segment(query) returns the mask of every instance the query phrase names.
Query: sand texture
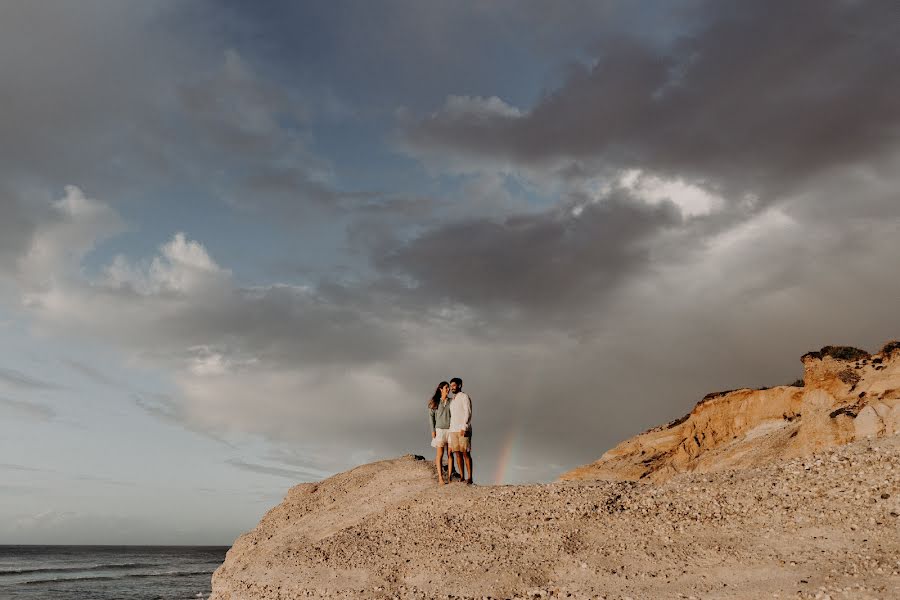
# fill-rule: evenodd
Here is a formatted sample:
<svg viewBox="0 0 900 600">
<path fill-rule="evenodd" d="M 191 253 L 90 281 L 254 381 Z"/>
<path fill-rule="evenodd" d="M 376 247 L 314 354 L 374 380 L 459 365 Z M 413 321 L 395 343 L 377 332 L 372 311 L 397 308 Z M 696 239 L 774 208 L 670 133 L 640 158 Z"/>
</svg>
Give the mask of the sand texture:
<svg viewBox="0 0 900 600">
<path fill-rule="evenodd" d="M 239 538 L 214 576 L 211 600 L 284 600 L 296 598 L 448 599 L 551 598 L 664 599 L 675 598 L 796 598 L 900 599 L 900 343 L 890 343 L 874 356 L 850 348 L 828 347 L 803 357 L 805 385 L 710 394 L 683 418 L 621 443 L 594 463 L 569 472 L 556 484 L 523 486 L 438 486 L 432 462 L 410 456 L 364 465 L 315 484 L 299 484 L 248 533 Z"/>
<path fill-rule="evenodd" d="M 743 470 L 677 475 L 662 483 L 618 481 L 567 482 L 529 486 L 437 486 L 432 463 L 411 456 L 365 465 L 316 484 L 300 484 L 250 532 L 239 538 L 214 576 L 212 600 L 315 598 L 660 598 L 900 598 L 900 436 L 895 435 L 828 449 L 811 456 Z"/>
</svg>

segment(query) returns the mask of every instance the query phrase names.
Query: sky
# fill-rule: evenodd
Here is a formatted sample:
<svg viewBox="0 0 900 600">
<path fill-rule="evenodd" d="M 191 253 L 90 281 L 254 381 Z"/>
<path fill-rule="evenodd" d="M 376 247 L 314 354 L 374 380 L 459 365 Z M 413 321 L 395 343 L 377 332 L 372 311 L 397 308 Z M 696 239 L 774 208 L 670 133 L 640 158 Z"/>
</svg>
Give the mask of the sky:
<svg viewBox="0 0 900 600">
<path fill-rule="evenodd" d="M 475 480 L 481 484 L 547 482 L 647 428 L 681 416 L 709 391 L 786 384 L 802 375 L 801 354 L 831 343 L 874 350 L 900 335 L 900 44 L 900 6 L 890 1 L 509 2 L 339 1 L 326 3 L 209 1 L 7 0 L 0 13 L 0 543 L 229 544 L 297 483 L 318 480 L 359 464 L 410 453 L 432 457 L 426 403 L 438 382 L 460 376 L 473 402 Z"/>
</svg>

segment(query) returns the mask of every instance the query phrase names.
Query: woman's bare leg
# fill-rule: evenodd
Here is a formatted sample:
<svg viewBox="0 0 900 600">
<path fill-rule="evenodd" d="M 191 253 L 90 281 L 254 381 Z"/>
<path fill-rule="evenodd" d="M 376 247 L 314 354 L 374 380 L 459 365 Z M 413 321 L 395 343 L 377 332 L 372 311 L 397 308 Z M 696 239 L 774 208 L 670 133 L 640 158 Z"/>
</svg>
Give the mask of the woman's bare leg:
<svg viewBox="0 0 900 600">
<path fill-rule="evenodd" d="M 442 461 L 444 450 L 444 446 L 440 446 L 436 448 L 436 456 L 435 463 L 438 475 L 439 483 L 442 486 L 445 482 L 443 476 L 443 468 Z"/>
</svg>

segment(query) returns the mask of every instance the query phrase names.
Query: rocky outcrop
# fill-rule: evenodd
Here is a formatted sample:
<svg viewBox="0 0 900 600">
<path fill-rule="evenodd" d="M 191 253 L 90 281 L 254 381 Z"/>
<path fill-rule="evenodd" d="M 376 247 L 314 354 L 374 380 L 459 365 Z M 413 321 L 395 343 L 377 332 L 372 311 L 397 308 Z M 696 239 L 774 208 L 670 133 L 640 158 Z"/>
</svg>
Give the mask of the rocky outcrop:
<svg viewBox="0 0 900 600">
<path fill-rule="evenodd" d="M 706 396 L 686 417 L 633 438 L 606 453 L 598 462 L 566 474 L 567 481 L 533 486 L 438 486 L 432 463 L 411 455 L 359 467 L 318 483 L 298 485 L 249 532 L 237 540 L 213 578 L 212 600 L 285 600 L 299 598 L 334 598 L 391 600 L 537 598 L 747 598 L 775 597 L 871 599 L 897 597 L 900 580 L 900 434 L 900 344 L 893 343 L 874 356 L 854 349 L 829 347 L 803 357 L 805 385 L 758 390 L 739 390 Z"/>
<path fill-rule="evenodd" d="M 237 540 L 213 578 L 212 600 L 289 600 L 311 598 L 399 600 L 537 598 L 606 599 L 737 598 L 852 598 L 856 600 L 896 598 L 900 583 L 900 435 L 835 447 L 806 457 L 738 471 L 683 474 L 660 484 L 623 481 L 580 481 L 528 486 L 439 486 L 430 463 L 410 456 L 367 465 L 316 484 L 299 485 L 251 531 Z"/>
<path fill-rule="evenodd" d="M 815 451 L 865 438 L 891 435 L 900 432 L 900 342 L 891 342 L 875 355 L 854 348 L 829 346 L 802 356 L 804 375 L 801 386 L 782 386 L 761 390 L 742 389 L 708 395 L 685 417 L 627 440 L 604 454 L 598 461 L 565 473 L 561 480 L 597 479 L 662 481 L 682 472 L 707 472 L 764 465 L 774 460 L 807 455 Z"/>
</svg>

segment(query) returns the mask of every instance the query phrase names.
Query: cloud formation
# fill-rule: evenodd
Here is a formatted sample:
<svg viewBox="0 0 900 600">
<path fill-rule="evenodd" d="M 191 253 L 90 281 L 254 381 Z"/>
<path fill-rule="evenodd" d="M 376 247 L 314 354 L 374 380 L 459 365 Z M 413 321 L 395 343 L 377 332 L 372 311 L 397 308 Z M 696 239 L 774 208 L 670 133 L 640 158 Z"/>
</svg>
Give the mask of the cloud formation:
<svg viewBox="0 0 900 600">
<path fill-rule="evenodd" d="M 524 320 L 517 311 L 525 311 L 525 316 L 538 321 L 552 320 L 573 310 L 580 312 L 591 306 L 596 310 L 598 299 L 618 286 L 623 278 L 638 275 L 651 261 L 652 242 L 663 230 L 681 225 L 681 216 L 677 208 L 668 202 L 653 206 L 619 192 L 598 200 L 575 203 L 542 213 L 510 216 L 499 222 L 488 220 L 462 220 L 431 230 L 376 260 L 383 271 L 408 278 L 415 283 L 408 292 L 418 295 L 421 306 L 461 305 L 482 311 L 496 321 L 506 314 Z"/>
<path fill-rule="evenodd" d="M 895 40 L 900 33 L 896 7 L 888 2 L 829 2 L 771 3 L 704 2 L 706 17 L 694 30 L 663 47 L 625 35 L 613 36 L 596 44 L 593 64 L 573 66 L 563 85 L 550 91 L 530 109 L 485 110 L 487 106 L 506 107 L 502 99 L 468 99 L 469 110 L 459 110 L 460 99 L 450 96 L 446 105 L 421 121 L 404 123 L 403 140 L 412 153 L 434 160 L 451 160 L 464 154 L 473 169 L 485 164 L 505 162 L 530 167 L 585 163 L 589 168 L 637 169 L 704 182 L 713 188 L 768 197 L 832 167 L 860 164 L 896 147 L 900 126 L 900 110 L 894 100 L 900 91 Z"/>
<path fill-rule="evenodd" d="M 96 23 L 36 8 L 6 7 L 4 23 L 53 22 L 51 53 L 73 62 L 63 78 L 46 55 L 16 62 L 33 43 L 27 36 L 0 37 L 0 60 L 14 96 L 0 123 L 0 187 L 0 279 L 35 332 L 108 344 L 129 364 L 155 372 L 165 386 L 127 395 L 146 415 L 219 439 L 250 433 L 273 444 L 265 460 L 232 459 L 228 464 L 245 472 L 312 478 L 381 456 L 428 449 L 424 399 L 439 380 L 461 375 L 474 399 L 485 472 L 508 439 L 519 447 L 509 471 L 496 478 L 548 479 L 645 427 L 679 415 L 704 394 L 718 388 L 779 384 L 797 378 L 801 353 L 833 342 L 873 347 L 896 335 L 893 302 L 900 285 L 891 275 L 900 225 L 896 8 L 887 3 L 697 3 L 679 10 L 676 23 L 622 35 L 626 24 L 649 13 L 600 3 L 468 5 L 394 4 L 361 7 L 353 13 L 316 8 L 302 26 L 356 41 L 332 56 L 294 28 L 246 6 L 223 14 L 247 13 L 248 38 L 272 45 L 231 47 L 238 37 L 215 43 L 216 27 L 176 27 L 177 6 L 115 7 Z M 327 112 L 315 101 L 316 73 L 332 76 L 341 104 L 354 94 L 363 100 L 344 111 Z M 53 385 L 8 368 L 0 371 L 3 385 L 37 393 Z M 320 58 L 296 61 L 296 73 L 263 58 L 297 47 Z M 378 184 L 342 186 L 341 173 L 354 172 L 363 162 Z M 68 365 L 97 384 L 114 381 L 81 359 Z M 497 45 L 516 49 L 501 67 L 481 58 Z M 383 13 L 392 38 L 371 27 L 373 13 Z M 114 30 L 109 38 L 91 39 L 95 26 Z M 319 135 L 339 112 L 349 120 Z M 241 227 L 220 235 L 218 225 L 228 219 Z M 141 52 L 115 53 L 132 38 Z M 300 8 L 281 6 L 273 14 L 294 15 Z M 457 40 L 478 33 L 471 47 Z"/>
</svg>

